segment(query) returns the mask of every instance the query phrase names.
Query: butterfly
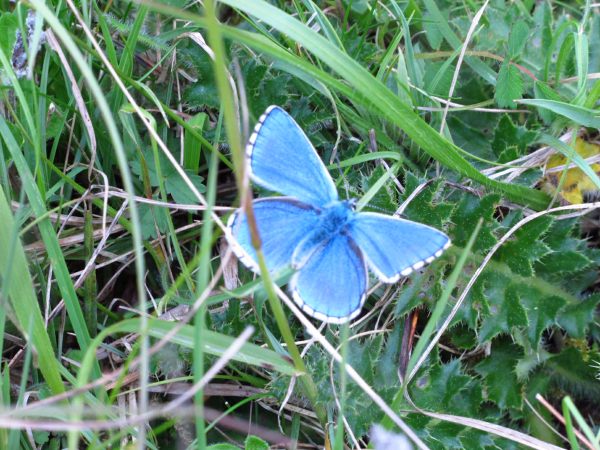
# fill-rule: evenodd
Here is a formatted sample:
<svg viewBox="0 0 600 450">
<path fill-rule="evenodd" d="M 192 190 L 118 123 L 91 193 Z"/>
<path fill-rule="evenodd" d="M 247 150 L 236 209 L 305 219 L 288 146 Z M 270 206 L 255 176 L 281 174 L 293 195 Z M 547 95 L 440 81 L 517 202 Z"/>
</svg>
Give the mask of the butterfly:
<svg viewBox="0 0 600 450">
<path fill-rule="evenodd" d="M 355 211 L 355 200 L 340 200 L 333 181 L 315 149 L 301 128 L 288 113 L 278 106 L 270 106 L 260 118 L 246 147 L 249 175 L 255 184 L 267 190 L 284 195 L 253 200 L 253 210 L 267 268 L 272 274 L 290 266 L 295 270 L 289 282 L 292 297 L 305 313 L 314 318 L 331 323 L 343 323 L 356 317 L 364 304 L 368 285 L 368 266 L 382 282 L 392 283 L 431 262 L 450 246 L 450 240 L 444 233 L 426 225 L 378 213 Z M 243 209 L 238 209 L 228 219 L 228 229 L 232 249 L 242 263 L 255 272 L 259 272 L 255 250 L 252 245 L 247 217 Z"/>
</svg>

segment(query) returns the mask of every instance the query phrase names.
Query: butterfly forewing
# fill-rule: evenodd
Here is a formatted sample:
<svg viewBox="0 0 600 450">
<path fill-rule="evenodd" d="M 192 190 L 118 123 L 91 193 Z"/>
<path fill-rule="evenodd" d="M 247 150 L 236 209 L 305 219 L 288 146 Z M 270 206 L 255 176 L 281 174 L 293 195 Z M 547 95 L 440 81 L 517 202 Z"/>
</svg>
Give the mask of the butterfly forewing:
<svg viewBox="0 0 600 450">
<path fill-rule="evenodd" d="M 323 163 L 303 131 L 291 117 L 282 109 L 272 105 L 261 118 L 254 131 L 247 146 L 247 153 L 250 163 L 250 173 L 254 182 L 266 189 L 288 196 L 294 197 L 303 202 L 317 206 L 324 205 L 338 198 L 335 186 Z"/>
</svg>

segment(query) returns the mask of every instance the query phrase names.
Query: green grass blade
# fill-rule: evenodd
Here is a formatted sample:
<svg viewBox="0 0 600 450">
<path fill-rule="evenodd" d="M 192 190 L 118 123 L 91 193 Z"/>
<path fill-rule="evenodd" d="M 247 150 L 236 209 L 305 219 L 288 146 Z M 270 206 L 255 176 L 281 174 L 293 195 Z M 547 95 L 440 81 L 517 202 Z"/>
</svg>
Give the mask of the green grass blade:
<svg viewBox="0 0 600 450">
<path fill-rule="evenodd" d="M 600 128 L 600 113 L 595 110 L 555 100 L 537 99 L 525 99 L 521 100 L 518 100 L 517 103 L 534 106 L 552 111 L 553 112 L 569 119 L 575 123 L 587 127 Z"/>
<path fill-rule="evenodd" d="M 350 167 L 356 165 L 362 164 L 366 162 L 385 159 L 389 159 L 397 161 L 403 160 L 402 155 L 397 152 L 387 151 L 380 151 L 378 152 L 368 153 L 360 155 L 343 160 L 338 164 L 331 164 L 327 166 L 329 170 L 330 169 Z"/>
<path fill-rule="evenodd" d="M 600 449 L 600 431 L 596 432 L 599 434 L 595 435 L 592 429 L 588 424 L 572 400 L 569 396 L 563 398 L 563 411 L 568 411 L 574 417 L 576 422 L 579 427 L 584 433 L 587 439 L 591 442 L 595 449 Z"/>
<path fill-rule="evenodd" d="M 60 374 L 59 367 L 50 339 L 47 333 L 42 314 L 38 303 L 23 246 L 17 234 L 17 229 L 9 205 L 2 189 L 0 189 L 0 249 L 0 282 L 2 282 L 2 291 L 7 294 L 15 317 L 17 321 L 16 325 L 32 344 L 37 354 L 38 366 L 51 391 L 55 394 L 63 393 L 64 387 Z"/>
<path fill-rule="evenodd" d="M 45 217 L 37 223 L 54 271 L 58 287 L 64 299 L 70 321 L 79 344 L 82 350 L 86 350 L 90 341 L 90 335 L 85 322 L 83 313 L 61 249 L 54 229 L 46 214 L 46 208 L 28 165 L 19 147 L 4 118 L 0 115 L 0 135 L 3 139 L 17 169 L 31 207 L 36 217 Z M 96 366 L 97 373 L 101 373 L 98 365 Z"/>
<path fill-rule="evenodd" d="M 259 367 L 291 376 L 298 375 L 298 371 L 294 367 L 287 359 L 275 352 L 246 342 L 232 360 Z M 96 357 L 96 351 L 107 337 L 119 333 L 135 333 L 139 331 L 140 319 L 136 318 L 121 321 L 105 329 L 95 338 L 83 359 L 77 381 L 77 386 L 82 386 L 88 382 L 91 364 Z M 168 341 L 191 349 L 195 344 L 195 334 L 194 327 L 190 325 L 182 325 L 176 322 L 162 320 L 155 318 L 148 318 L 148 334 L 154 338 L 161 339 L 173 331 L 174 327 L 181 327 Z M 231 345 L 235 338 L 216 332 L 204 329 L 203 334 L 204 339 L 203 346 L 203 351 L 208 354 L 220 357 Z"/>
<path fill-rule="evenodd" d="M 203 143 L 187 130 L 184 130 L 184 154 L 183 165 L 185 169 L 192 170 L 196 174 L 199 170 L 202 144 Z M 190 128 L 195 130 L 199 133 L 202 133 L 205 126 L 208 121 L 208 115 L 202 111 L 186 121 Z"/>
<path fill-rule="evenodd" d="M 305 4 L 310 11 L 315 15 L 316 20 L 319 24 L 322 31 L 329 41 L 333 43 L 338 48 L 345 52 L 344 46 L 335 29 L 327 17 L 319 7 L 311 0 L 305 0 Z"/>
</svg>

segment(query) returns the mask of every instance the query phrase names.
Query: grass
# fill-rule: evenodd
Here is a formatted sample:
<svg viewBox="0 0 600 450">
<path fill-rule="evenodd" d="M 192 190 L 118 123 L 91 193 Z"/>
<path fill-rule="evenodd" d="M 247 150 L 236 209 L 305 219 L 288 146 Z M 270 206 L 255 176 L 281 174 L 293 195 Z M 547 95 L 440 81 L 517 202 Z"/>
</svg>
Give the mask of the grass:
<svg viewBox="0 0 600 450">
<path fill-rule="evenodd" d="M 190 2 L 30 2 L 26 4 L 3 2 L 0 18 L 0 107 L 0 335 L 3 361 L 0 386 L 0 448 L 233 448 L 262 449 L 277 444 L 291 448 L 363 448 L 378 441 L 383 425 L 399 443 L 408 438 L 415 448 L 600 448 L 597 406 L 600 401 L 598 302 L 598 187 L 598 101 L 600 97 L 599 5 L 588 2 L 346 2 L 235 0 Z M 244 145 L 257 119 L 271 103 L 284 107 L 303 127 L 330 171 L 341 195 L 356 198 L 359 209 L 401 215 L 445 231 L 454 243 L 444 256 L 426 268 L 390 286 L 371 279 L 365 311 L 348 325 L 324 327 L 299 312 L 285 289 L 291 270 L 273 279 L 259 251 L 260 277 L 236 262 L 224 238 L 227 215 L 236 207 L 251 208 L 252 197 L 271 194 L 253 189 L 245 176 Z M 574 193 L 588 203 L 570 204 Z"/>
</svg>

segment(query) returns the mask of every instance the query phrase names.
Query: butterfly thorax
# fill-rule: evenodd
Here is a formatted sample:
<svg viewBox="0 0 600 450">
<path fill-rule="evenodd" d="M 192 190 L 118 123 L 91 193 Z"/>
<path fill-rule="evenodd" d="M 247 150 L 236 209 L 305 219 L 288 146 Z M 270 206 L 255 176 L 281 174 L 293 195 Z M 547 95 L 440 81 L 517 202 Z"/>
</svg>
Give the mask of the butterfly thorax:
<svg viewBox="0 0 600 450">
<path fill-rule="evenodd" d="M 353 206 L 353 202 L 349 201 L 335 201 L 323 207 L 319 212 L 319 218 L 318 222 L 309 235 L 300 242 L 293 255 L 292 261 L 292 265 L 296 268 L 302 267 L 311 255 L 320 248 L 328 243 L 333 237 L 345 232 L 347 226 L 354 216 Z"/>
<path fill-rule="evenodd" d="M 335 201 L 323 207 L 319 216 L 320 218 L 320 222 L 317 229 L 315 229 L 315 233 L 319 234 L 322 233 L 326 237 L 340 233 L 344 228 L 352 217 L 354 213 L 353 208 L 353 203 L 350 201 Z"/>
</svg>

